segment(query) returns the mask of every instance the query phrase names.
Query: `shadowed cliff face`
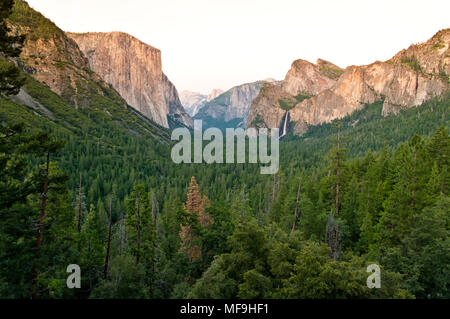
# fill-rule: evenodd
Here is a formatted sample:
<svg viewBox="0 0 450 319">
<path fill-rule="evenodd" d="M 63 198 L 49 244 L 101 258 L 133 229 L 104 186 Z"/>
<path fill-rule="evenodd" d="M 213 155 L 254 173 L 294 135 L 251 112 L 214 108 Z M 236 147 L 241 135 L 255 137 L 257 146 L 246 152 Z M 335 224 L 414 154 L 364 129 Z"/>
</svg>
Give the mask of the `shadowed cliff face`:
<svg viewBox="0 0 450 319">
<path fill-rule="evenodd" d="M 385 62 L 378 61 L 367 66 L 351 66 L 343 70 L 326 61 L 318 60 L 316 65 L 303 60 L 295 60 L 280 87 L 267 90 L 261 90 L 260 95 L 253 101 L 247 126 L 259 126 L 252 122 L 264 123 L 269 127 L 279 127 L 280 123 L 279 114 L 285 112 L 279 102 L 280 98 L 287 99 L 286 95 L 293 97 L 300 93 L 313 95 L 312 97 L 299 101 L 289 109 L 290 118 L 293 123 L 294 133 L 300 135 L 304 133 L 309 125 L 315 125 L 341 118 L 361 108 L 366 104 L 380 100 L 384 100 L 382 114 L 398 113 L 401 109 L 416 106 L 435 96 L 439 96 L 449 89 L 450 57 L 449 51 L 450 35 L 450 28 L 439 32 L 430 40 L 401 51 L 390 60 Z"/>
<path fill-rule="evenodd" d="M 44 84 L 63 99 L 76 108 L 86 108 L 98 105 L 106 100 L 110 103 L 126 107 L 126 101 L 115 91 L 109 87 L 98 74 L 89 69 L 89 62 L 79 48 L 75 41 L 66 36 L 62 30 L 40 13 L 34 10 L 24 1 L 16 0 L 12 13 L 8 19 L 8 23 L 15 34 L 26 34 L 26 40 L 20 57 L 15 60 L 19 67 L 38 81 Z"/>
<path fill-rule="evenodd" d="M 208 102 L 205 102 L 204 104 L 195 116 L 195 119 L 202 119 L 207 127 L 212 121 L 213 125 L 215 121 L 219 121 L 223 123 L 228 123 L 234 120 L 240 120 L 240 124 L 245 124 L 249 115 L 251 103 L 252 103 L 253 99 L 257 97 L 262 86 L 266 83 L 279 83 L 273 79 L 267 79 L 263 80 L 236 86 L 224 92 Z"/>
<path fill-rule="evenodd" d="M 283 116 L 286 111 L 282 109 L 279 103 L 279 99 L 291 99 L 292 103 L 296 102 L 293 97 L 282 89 L 281 86 L 267 83 L 263 85 L 257 97 L 253 100 L 250 113 L 247 122 L 249 127 L 261 128 L 264 127 L 272 128 L 279 127 Z"/>
<path fill-rule="evenodd" d="M 82 34 L 66 33 L 69 37 L 75 41 L 88 60 L 90 68 L 101 76 L 103 80 L 111 85 L 126 100 L 128 104 L 159 124 L 165 127 L 169 127 L 167 116 L 170 116 L 188 126 L 192 126 L 192 120 L 186 113 L 180 102 L 176 88 L 168 79 L 162 71 L 161 54 L 160 50 L 152 47 L 127 34 L 118 32 L 110 33 L 88 33 Z"/>
</svg>

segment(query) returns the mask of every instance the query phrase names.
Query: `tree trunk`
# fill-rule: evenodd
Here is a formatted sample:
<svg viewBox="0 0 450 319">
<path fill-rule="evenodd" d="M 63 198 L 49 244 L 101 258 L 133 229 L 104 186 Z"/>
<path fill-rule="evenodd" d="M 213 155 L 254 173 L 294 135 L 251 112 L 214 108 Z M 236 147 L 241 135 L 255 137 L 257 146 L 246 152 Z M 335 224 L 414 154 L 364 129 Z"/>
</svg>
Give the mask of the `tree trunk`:
<svg viewBox="0 0 450 319">
<path fill-rule="evenodd" d="M 412 195 L 411 200 L 411 207 L 414 208 L 414 203 L 415 191 L 416 175 L 416 171 L 417 155 L 417 151 L 415 147 L 414 152 L 414 165 L 413 170 L 414 174 L 413 181 Z"/>
<path fill-rule="evenodd" d="M 124 220 L 123 218 L 120 222 L 120 232 L 119 249 L 119 255 L 122 255 L 122 251 L 123 241 L 124 233 L 123 229 L 124 225 Z"/>
<path fill-rule="evenodd" d="M 49 178 L 49 170 L 50 152 L 47 152 L 46 161 L 45 177 L 44 182 L 44 187 L 42 197 L 40 215 L 38 222 L 38 230 L 36 244 L 36 262 L 38 263 L 40 257 L 39 250 L 42 243 L 43 227 L 43 220 L 45 216 L 45 213 L 47 201 L 47 197 Z M 36 289 L 38 272 L 35 265 L 33 270 L 32 289 L 32 299 L 36 299 Z"/>
<path fill-rule="evenodd" d="M 110 249 L 111 238 L 112 224 L 112 200 L 110 197 L 109 206 L 109 221 L 108 232 L 107 245 L 107 249 L 105 258 L 105 262 L 104 269 L 103 278 L 106 279 L 107 277 L 109 263 Z"/>
<path fill-rule="evenodd" d="M 159 206 L 155 195 L 153 191 L 151 196 L 152 206 L 152 213 L 153 221 L 155 229 L 155 231 L 158 235 L 159 232 L 157 228 L 157 217 L 159 213 Z"/>
<path fill-rule="evenodd" d="M 298 218 L 299 208 L 300 195 L 301 191 L 300 192 L 301 186 L 301 179 L 300 177 L 299 182 L 297 196 L 296 201 L 296 205 L 294 215 L 294 219 L 291 232 L 293 232 L 295 230 L 296 224 Z"/>
<path fill-rule="evenodd" d="M 336 217 L 339 216 L 339 206 L 340 186 L 340 155 L 341 157 L 340 150 L 340 126 L 338 127 L 337 146 L 337 162 L 336 181 L 336 193 L 335 197 L 336 213 Z"/>
<path fill-rule="evenodd" d="M 276 186 L 276 175 L 274 175 L 273 178 L 272 193 L 272 202 L 276 201 L 275 200 Z"/>
<path fill-rule="evenodd" d="M 136 264 L 139 264 L 140 257 L 140 253 L 141 235 L 141 229 L 140 210 L 140 202 L 138 202 L 137 207 L 137 251 L 136 260 Z"/>
<path fill-rule="evenodd" d="M 79 190 L 78 199 L 78 208 L 77 225 L 78 233 L 81 233 L 81 224 L 82 206 L 82 176 L 80 172 Z"/>
<path fill-rule="evenodd" d="M 261 212 L 262 206 L 261 208 L 262 200 L 262 191 L 260 188 L 259 196 L 258 213 L 257 218 L 257 222 L 258 226 L 261 226 Z"/>
</svg>

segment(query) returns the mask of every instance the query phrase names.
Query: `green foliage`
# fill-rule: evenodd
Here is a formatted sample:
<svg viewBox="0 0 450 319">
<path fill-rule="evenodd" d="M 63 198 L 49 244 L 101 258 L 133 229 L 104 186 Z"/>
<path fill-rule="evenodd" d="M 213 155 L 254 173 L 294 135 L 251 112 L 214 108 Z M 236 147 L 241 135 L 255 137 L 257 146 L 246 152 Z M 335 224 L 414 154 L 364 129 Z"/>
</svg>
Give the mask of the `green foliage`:
<svg viewBox="0 0 450 319">
<path fill-rule="evenodd" d="M 435 43 L 432 47 L 434 49 L 440 49 L 445 47 L 445 44 L 438 42 L 439 43 Z"/>
<path fill-rule="evenodd" d="M 79 265 L 83 272 L 81 285 L 86 297 L 90 295 L 89 294 L 98 283 L 101 278 L 106 254 L 106 248 L 105 244 L 106 240 L 106 233 L 107 231 L 106 226 L 99 213 L 92 204 L 89 211 L 89 212 L 85 218 L 82 227 L 79 240 L 79 261 L 80 259 Z"/>
<path fill-rule="evenodd" d="M 38 298 L 167 298 L 174 297 L 221 298 L 339 298 L 407 298 L 413 295 L 419 298 L 448 298 L 448 195 L 449 179 L 448 95 L 433 99 L 419 107 L 401 111 L 398 115 L 381 116 L 382 102 L 372 104 L 340 120 L 341 136 L 346 136 L 344 147 L 330 151 L 335 145 L 336 122 L 313 127 L 302 137 L 287 136 L 280 144 L 280 172 L 275 176 L 261 176 L 258 164 L 186 164 L 181 167 L 170 162 L 170 144 L 168 132 L 130 108 L 125 108 L 116 94 L 105 89 L 105 95 L 91 94 L 89 107 L 76 109 L 37 81 L 27 76 L 25 88 L 29 95 L 44 108 L 25 105 L 5 97 L 0 97 L 0 122 L 7 126 L 1 126 L 0 161 L 2 168 L 0 187 L 1 213 L 0 230 L 0 296 L 6 298 L 30 298 L 33 268 L 39 263 Z M 181 249 L 179 235 L 188 184 L 193 174 L 212 204 L 205 210 L 214 222 L 206 227 L 194 227 L 202 257 L 192 262 Z M 48 216 L 39 258 L 34 253 L 36 222 L 42 197 L 44 152 L 55 139 L 66 141 L 65 149 L 51 157 Z M 340 169 L 339 215 L 334 217 L 340 232 L 340 254 L 333 261 L 325 240 L 331 213 L 336 211 L 336 186 L 338 165 Z M 65 268 L 70 262 L 82 266 L 82 289 L 77 291 L 65 289 Z M 369 290 L 365 285 L 365 268 L 370 262 L 382 265 L 382 290 Z M 112 235 L 110 265 L 107 278 L 102 278 L 105 260 L 109 199 L 112 194 Z M 86 207 L 92 207 L 82 219 L 81 233 L 77 232 L 75 199 L 78 195 L 80 173 Z M 137 197 L 141 200 L 143 211 L 141 246 L 137 248 Z M 296 226 L 292 232 L 299 180 L 301 184 Z M 51 133 L 52 137 L 36 133 L 42 130 Z M 142 256 L 136 264 L 138 250 Z M 12 125 L 24 121 L 24 126 Z"/>
<path fill-rule="evenodd" d="M 257 114 L 254 120 L 252 121 L 251 126 L 252 127 L 256 127 L 256 128 L 260 127 L 264 127 L 268 126 L 266 125 L 264 120 L 260 114 Z"/>
<path fill-rule="evenodd" d="M 322 64 L 319 69 L 320 72 L 328 77 L 332 79 L 337 79 L 343 74 L 345 70 L 340 69 L 332 67 L 328 65 Z"/>
<path fill-rule="evenodd" d="M 15 0 L 3 0 L 0 5 L 0 52 L 3 57 L 17 57 L 20 55 L 22 47 L 25 37 L 22 35 L 13 35 L 11 31 L 12 31 L 8 25 L 7 20 L 11 15 Z"/>
<path fill-rule="evenodd" d="M 22 126 L 2 126 L 0 136 L 1 161 L 2 171 L 0 185 L 0 191 L 2 199 L 0 213 L 1 218 L 0 227 L 1 246 L 0 253 L 0 278 L 8 278 L 7 284 L 10 290 L 0 292 L 1 297 L 28 298 L 31 294 L 40 298 L 60 297 L 66 294 L 60 289 L 66 282 L 60 278 L 64 275 L 66 265 L 61 265 L 61 260 L 70 261 L 75 255 L 73 228 L 74 222 L 69 203 L 70 194 L 66 186 L 67 176 L 53 162 L 49 162 L 51 154 L 57 152 L 62 145 L 59 141 L 54 141 L 48 134 L 43 132 L 31 135 L 25 134 Z M 29 165 L 25 159 L 28 155 L 35 159 L 34 165 Z"/>
<path fill-rule="evenodd" d="M 6 95 L 14 95 L 18 93 L 21 87 L 25 82 L 25 78 L 20 71 L 12 62 L 8 62 L 0 57 L 0 93 Z"/>
<path fill-rule="evenodd" d="M 21 35 L 11 35 L 12 31 L 8 25 L 7 20 L 11 13 L 14 4 L 14 0 L 6 0 L 1 2 L 0 7 L 0 95 L 10 95 L 17 94 L 24 83 L 25 79 L 20 73 L 19 69 L 12 63 L 4 59 L 6 58 L 19 57 L 25 37 Z"/>
<path fill-rule="evenodd" d="M 279 98 L 278 101 L 280 108 L 286 111 L 288 111 L 294 107 L 298 102 L 299 101 L 295 98 Z"/>
<path fill-rule="evenodd" d="M 421 68 L 420 63 L 417 58 L 417 57 L 413 55 L 414 56 L 405 56 L 401 58 L 401 63 L 408 66 L 413 69 L 416 73 L 422 73 L 422 69 Z"/>
<path fill-rule="evenodd" d="M 149 268 L 153 268 L 154 254 L 155 236 L 154 227 L 152 219 L 152 211 L 149 195 L 145 190 L 143 185 L 139 184 L 133 188 L 133 191 L 126 200 L 127 213 L 126 218 L 128 249 L 129 247 L 130 252 L 136 259 L 136 264 L 143 263 Z"/>
<path fill-rule="evenodd" d="M 391 272 L 383 272 L 389 285 L 378 291 L 371 290 L 366 285 L 366 263 L 361 258 L 354 256 L 346 256 L 346 260 L 336 261 L 329 258 L 329 248 L 325 245 L 314 242 L 301 240 L 297 232 L 287 235 L 274 224 L 260 229 L 254 221 L 241 221 L 230 239 L 231 253 L 224 254 L 217 256 L 210 267 L 196 283 L 187 298 L 339 298 L 379 298 L 412 297 L 407 291 L 401 288 L 401 276 Z"/>
<path fill-rule="evenodd" d="M 145 267 L 141 264 L 136 264 L 135 260 L 136 259 L 129 255 L 119 255 L 111 260 L 110 274 L 109 272 L 110 279 L 102 281 L 97 288 L 94 289 L 90 297 L 93 299 L 134 299 L 149 298 L 149 292 L 146 283 L 145 275 L 146 275 Z"/>
<path fill-rule="evenodd" d="M 60 36 L 62 32 L 56 25 L 45 17 L 40 13 L 32 9 L 25 1 L 21 0 L 17 0 L 13 1 L 9 0 L 9 2 L 14 2 L 14 5 L 12 13 L 9 19 L 13 24 L 17 24 L 22 26 L 26 28 L 27 35 L 30 40 L 44 39 L 48 39 L 52 38 L 56 36 Z"/>
<path fill-rule="evenodd" d="M 303 100 L 307 99 L 311 97 L 312 96 L 306 93 L 299 93 L 299 94 L 295 96 L 295 98 L 298 102 L 298 103 L 303 101 Z"/>
</svg>

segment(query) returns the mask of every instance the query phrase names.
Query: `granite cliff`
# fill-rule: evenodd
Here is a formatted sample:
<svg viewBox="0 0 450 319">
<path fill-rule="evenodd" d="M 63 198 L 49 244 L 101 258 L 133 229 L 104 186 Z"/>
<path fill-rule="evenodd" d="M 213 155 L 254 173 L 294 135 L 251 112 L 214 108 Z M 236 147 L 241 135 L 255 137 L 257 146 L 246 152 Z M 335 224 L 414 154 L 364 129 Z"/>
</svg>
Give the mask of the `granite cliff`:
<svg viewBox="0 0 450 319">
<path fill-rule="evenodd" d="M 192 126 L 192 120 L 182 106 L 176 88 L 169 80 L 162 70 L 161 51 L 139 40 L 128 34 L 120 32 L 111 32 L 109 33 L 86 33 L 82 34 L 66 33 L 78 46 L 87 58 L 90 69 L 100 75 L 104 81 L 111 85 L 126 100 L 128 104 L 159 124 L 165 127 L 169 127 L 168 116 L 188 126 Z"/>
<path fill-rule="evenodd" d="M 17 0 L 12 14 L 9 19 L 12 30 L 17 34 L 27 34 L 22 53 L 16 61 L 20 68 L 31 75 L 38 81 L 44 84 L 65 100 L 77 108 L 89 107 L 92 103 L 95 95 L 104 96 L 109 87 L 98 75 L 89 69 L 89 63 L 75 42 L 66 36 L 64 32 L 53 23 L 38 12 L 29 7 L 25 1 Z M 119 94 L 115 94 L 114 99 L 120 100 L 123 105 L 127 104 L 120 98 Z"/>
<path fill-rule="evenodd" d="M 247 83 L 233 87 L 210 101 L 204 104 L 197 114 L 195 115 L 195 119 L 199 119 L 202 120 L 205 126 L 214 126 L 229 127 L 244 126 L 247 120 L 250 111 L 250 107 L 253 99 L 257 97 L 262 86 L 267 83 L 277 84 L 278 82 L 273 79 L 267 79 L 250 83 Z"/>
<path fill-rule="evenodd" d="M 303 60 L 297 60 L 292 65 L 284 80 L 278 88 L 273 87 L 262 90 L 257 98 L 253 101 L 247 127 L 280 127 L 284 113 L 289 112 L 290 127 L 295 134 L 301 135 L 306 131 L 309 125 L 315 125 L 341 118 L 366 105 L 380 100 L 384 100 L 382 114 L 398 113 L 401 109 L 416 106 L 435 96 L 439 96 L 449 89 L 450 59 L 449 51 L 450 35 L 450 28 L 439 32 L 428 41 L 424 43 L 413 45 L 397 54 L 391 59 L 385 62 L 377 61 L 371 64 L 362 66 L 350 66 L 343 70 L 328 62 L 319 59 L 315 65 Z"/>
<path fill-rule="evenodd" d="M 99 33 L 77 34 L 66 33 L 40 13 L 32 9 L 25 1 L 17 0 L 12 14 L 9 19 L 9 24 L 15 34 L 28 34 L 21 55 L 16 61 L 20 68 L 48 87 L 57 94 L 76 108 L 83 108 L 102 105 L 102 99 L 111 99 L 125 107 L 129 105 L 157 123 L 165 127 L 169 127 L 168 116 L 175 120 L 188 126 L 192 126 L 192 120 L 185 112 L 179 100 L 176 89 L 162 71 L 160 51 L 143 43 L 129 35 L 117 32 L 111 33 Z"/>
</svg>

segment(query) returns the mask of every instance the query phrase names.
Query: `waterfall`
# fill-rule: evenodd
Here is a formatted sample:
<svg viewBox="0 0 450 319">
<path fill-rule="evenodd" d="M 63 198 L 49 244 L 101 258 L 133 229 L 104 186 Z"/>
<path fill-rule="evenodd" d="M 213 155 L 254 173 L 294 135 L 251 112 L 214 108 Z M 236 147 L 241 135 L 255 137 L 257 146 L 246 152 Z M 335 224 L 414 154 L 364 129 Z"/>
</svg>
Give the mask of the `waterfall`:
<svg viewBox="0 0 450 319">
<path fill-rule="evenodd" d="M 286 111 L 285 115 L 283 117 L 282 124 L 281 122 L 282 129 L 280 133 L 280 138 L 286 135 L 287 133 L 287 125 L 289 118 L 288 120 L 289 115 L 289 111 Z"/>
</svg>

